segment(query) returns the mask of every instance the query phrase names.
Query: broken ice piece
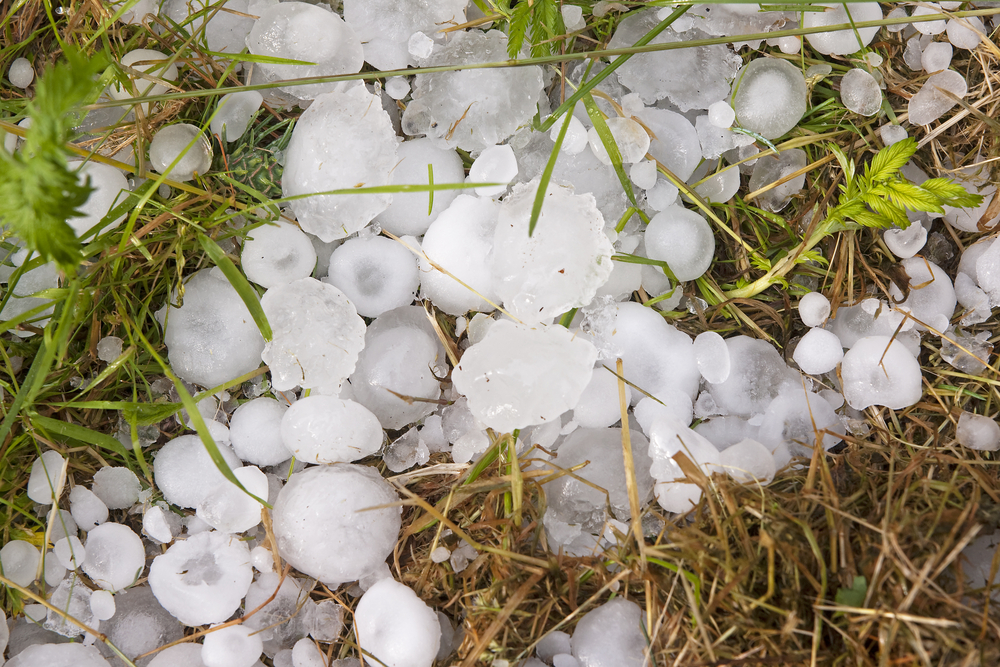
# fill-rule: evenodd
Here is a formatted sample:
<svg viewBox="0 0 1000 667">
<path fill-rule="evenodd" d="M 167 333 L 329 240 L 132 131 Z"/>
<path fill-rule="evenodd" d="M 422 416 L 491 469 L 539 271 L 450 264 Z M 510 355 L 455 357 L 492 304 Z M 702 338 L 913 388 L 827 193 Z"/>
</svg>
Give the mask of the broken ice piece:
<svg viewBox="0 0 1000 667">
<path fill-rule="evenodd" d="M 912 353 L 901 343 L 886 336 L 871 336 L 859 339 L 844 356 L 841 371 L 845 399 L 852 408 L 859 410 L 872 406 L 883 406 L 895 409 L 901 409 L 913 405 L 919 401 L 922 395 L 921 371 L 919 363 Z"/>
<path fill-rule="evenodd" d="M 123 344 L 122 339 L 115 336 L 106 336 L 99 341 L 97 345 L 97 355 L 100 360 L 109 363 L 115 360 L 121 355 Z"/>
<path fill-rule="evenodd" d="M 991 332 L 986 331 L 973 335 L 964 333 L 956 329 L 950 329 L 941 337 L 941 357 L 952 366 L 964 373 L 975 376 L 982 374 L 989 364 L 993 346 L 988 340 Z"/>
<path fill-rule="evenodd" d="M 263 102 L 263 97 L 259 91 L 241 91 L 224 95 L 218 103 L 218 109 L 210 125 L 210 130 L 212 134 L 225 139 L 226 142 L 235 142 L 243 136 L 253 116 L 260 108 Z M 221 17 L 225 12 L 219 12 Z"/>
<path fill-rule="evenodd" d="M 883 234 L 883 239 L 890 251 L 901 259 L 907 259 L 912 257 L 925 246 L 927 238 L 927 229 L 918 222 L 914 222 L 904 229 L 894 228 L 886 230 Z"/>
<path fill-rule="evenodd" d="M 956 437 L 959 443 L 968 448 L 983 451 L 995 451 L 1000 450 L 1000 427 L 995 420 L 983 415 L 978 415 L 963 410 L 957 422 Z"/>
<path fill-rule="evenodd" d="M 951 97 L 941 91 L 946 91 L 952 95 L 959 98 L 965 97 L 968 91 L 967 84 L 964 77 L 959 73 L 953 70 L 945 70 L 930 76 L 924 83 L 918 92 L 909 100 L 908 107 L 909 121 L 915 125 L 928 125 L 942 116 L 958 103 Z"/>
<path fill-rule="evenodd" d="M 66 480 L 66 461 L 57 451 L 50 450 L 45 452 L 33 462 L 27 486 L 27 496 L 33 501 L 43 505 L 51 505 L 60 496 Z"/>
<path fill-rule="evenodd" d="M 467 182 L 472 183 L 499 183 L 501 185 L 476 187 L 474 192 L 481 197 L 491 197 L 503 194 L 507 189 L 507 184 L 511 182 L 518 173 L 518 165 L 512 148 L 508 145 L 498 145 L 485 148 L 475 160 L 471 166 Z"/>
<path fill-rule="evenodd" d="M 419 437 L 416 427 L 409 429 L 405 434 L 389 444 L 383 454 L 383 459 L 391 472 L 400 473 L 413 467 L 426 464 L 429 459 L 430 452 L 427 447 Z"/>
<path fill-rule="evenodd" d="M 868 72 L 859 68 L 854 68 L 847 72 L 841 80 L 841 98 L 845 107 L 854 112 L 864 116 L 871 116 L 878 112 L 882 105 L 882 94 L 877 80 Z"/>
<path fill-rule="evenodd" d="M 342 400 L 333 396 L 311 395 L 296 401 L 284 414 L 281 421 L 281 436 L 286 448 L 299 460 L 314 464 L 356 461 L 377 452 L 383 444 L 383 433 L 378 420 L 372 412 L 354 400 Z"/>
</svg>

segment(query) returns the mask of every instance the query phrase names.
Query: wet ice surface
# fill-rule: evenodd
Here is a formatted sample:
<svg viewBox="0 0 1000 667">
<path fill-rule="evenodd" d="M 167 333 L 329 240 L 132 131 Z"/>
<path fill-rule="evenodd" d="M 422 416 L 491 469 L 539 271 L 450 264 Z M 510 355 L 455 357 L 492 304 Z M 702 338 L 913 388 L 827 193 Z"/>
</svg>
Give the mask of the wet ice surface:
<svg viewBox="0 0 1000 667">
<path fill-rule="evenodd" d="M 758 133 L 769 139 L 776 139 L 795 127 L 806 110 L 806 84 L 800 69 L 792 65 L 787 61 L 774 58 L 759 58 L 752 61 L 739 72 L 733 85 L 732 102 L 737 118 L 743 127 Z"/>
</svg>

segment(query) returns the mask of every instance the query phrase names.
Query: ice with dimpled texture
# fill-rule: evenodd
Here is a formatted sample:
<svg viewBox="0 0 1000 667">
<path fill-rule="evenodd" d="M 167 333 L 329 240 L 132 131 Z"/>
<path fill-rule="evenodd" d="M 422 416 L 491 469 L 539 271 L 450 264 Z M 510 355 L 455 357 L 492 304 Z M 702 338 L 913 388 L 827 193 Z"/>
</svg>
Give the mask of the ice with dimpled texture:
<svg viewBox="0 0 1000 667">
<path fill-rule="evenodd" d="M 759 58 L 749 62 L 740 72 L 734 83 L 732 102 L 738 120 L 743 128 L 756 132 L 768 139 L 776 139 L 795 127 L 806 110 L 807 89 L 805 79 L 800 69 L 787 61 L 775 58 Z"/>
</svg>

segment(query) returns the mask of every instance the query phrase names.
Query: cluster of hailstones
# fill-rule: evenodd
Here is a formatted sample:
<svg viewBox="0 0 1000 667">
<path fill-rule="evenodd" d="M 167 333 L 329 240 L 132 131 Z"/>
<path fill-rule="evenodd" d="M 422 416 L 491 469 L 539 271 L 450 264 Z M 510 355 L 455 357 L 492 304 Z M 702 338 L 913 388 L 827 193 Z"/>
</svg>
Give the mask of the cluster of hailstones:
<svg viewBox="0 0 1000 667">
<path fill-rule="evenodd" d="M 1000 302 L 1000 243 L 988 237 L 965 252 L 955 279 L 920 256 L 932 221 L 924 215 L 884 236 L 910 279 L 892 302 L 873 298 L 837 311 L 818 292 L 805 295 L 798 308 L 808 330 L 787 363 L 768 342 L 706 332 L 693 339 L 628 297 L 641 288 L 665 309 L 677 308 L 681 291 L 657 267 L 613 261 L 615 252 L 666 263 L 679 282 L 699 278 L 711 265 L 715 239 L 705 219 L 683 206 L 676 187 L 657 170 L 663 165 L 710 201 L 727 201 L 740 186 L 739 170 L 721 166 L 743 159 L 754 191 L 806 166 L 802 150 L 758 159 L 747 130 L 775 140 L 794 128 L 808 107 L 808 79 L 830 75 L 822 65 L 804 73 L 780 58 L 741 59 L 727 46 L 705 46 L 638 55 L 605 80 L 607 123 L 651 223 L 616 226 L 628 206 L 605 146 L 585 114 L 569 115 L 546 134 L 525 127 L 539 105 L 548 109 L 542 68 L 482 69 L 390 78 L 382 89 L 355 84 L 281 85 L 286 79 L 356 73 L 365 61 L 380 70 L 505 60 L 506 36 L 497 31 L 440 31 L 466 21 L 465 2 L 344 1 L 344 16 L 300 2 L 229 0 L 225 11 L 194 19 L 212 50 L 317 63 L 244 67 L 249 83 L 278 82 L 270 91 L 229 94 L 219 102 L 210 130 L 227 142 L 239 140 L 262 103 L 307 105 L 284 152 L 282 190 L 294 199 L 284 221 L 245 220 L 241 264 L 248 279 L 266 290 L 260 302 L 274 335 L 266 342 L 234 288 L 216 269 L 197 272 L 160 316 L 172 368 L 184 381 L 210 388 L 228 384 L 267 363 L 268 381 L 244 384 L 249 399 L 237 405 L 225 391 L 198 404 L 208 434 L 242 490 L 221 475 L 198 435 L 181 435 L 164 444 L 153 460 L 154 491 L 125 468 L 106 468 L 68 494 L 69 511 L 59 508 L 67 477 L 66 460 L 51 450 L 34 462 L 28 493 L 46 515 L 45 549 L 19 539 L 0 549 L 4 577 L 20 586 L 44 589 L 52 608 L 29 604 L 7 638 L 12 666 L 106 665 L 110 649 L 66 617 L 103 634 L 126 655 L 154 667 L 252 667 L 264 653 L 282 667 L 326 665 L 317 643 L 334 641 L 344 629 L 339 605 L 309 598 L 309 580 L 279 573 L 274 564 L 289 563 L 299 574 L 360 595 L 352 625 L 360 647 L 387 665 L 423 667 L 454 649 L 459 639 L 448 620 L 391 577 L 386 563 L 401 530 L 398 488 L 358 460 L 379 455 L 394 473 L 425 463 L 437 451 L 467 463 L 490 446 L 486 432 L 515 433 L 538 466 L 592 464 L 547 484 L 546 530 L 551 548 L 584 555 L 615 543 L 630 515 L 621 442 L 620 382 L 610 370 L 622 359 L 639 498 L 671 512 L 687 512 L 702 495 L 676 462 L 680 452 L 703 470 L 765 485 L 793 457 L 836 445 L 845 432 L 864 428 L 859 411 L 871 406 L 908 407 L 921 397 L 920 336 L 942 334 L 942 356 L 961 369 L 976 369 L 991 353 L 986 341 L 949 326 L 958 302 L 963 308 L 961 327 L 984 322 Z M 927 125 L 952 108 L 966 82 L 949 67 L 952 48 L 976 49 L 984 25 L 975 18 L 903 25 L 908 66 L 932 75 L 910 102 L 910 124 Z M 618 600 L 583 616 L 573 637 L 556 632 L 539 645 L 536 659 L 550 665 L 569 655 L 584 664 L 642 664 L 640 609 Z M 688 14 L 653 41 L 670 42 L 793 27 L 798 15 L 726 7 Z M 210 169 L 212 148 L 199 128 L 177 123 L 156 133 L 149 162 L 172 179 L 186 181 Z M 175 81 L 179 70 L 161 53 L 140 49 L 121 59 L 130 77 L 107 90 L 118 101 L 168 91 L 159 81 Z M 121 171 L 88 161 L 79 171 L 97 187 L 73 225 L 79 235 L 92 234 L 129 185 Z M 871 55 L 840 82 L 845 107 L 869 116 L 881 106 L 880 61 Z M 46 303 L 34 294 L 57 284 L 52 266 L 24 273 L 1 317 L 6 320 Z M 814 51 L 848 56 L 875 38 L 876 28 L 807 35 Z M 957 434 L 962 445 L 981 449 L 1000 448 L 1000 427 L 981 415 L 962 413 Z M 985 196 L 981 211 L 947 210 L 947 222 L 974 232 L 997 189 L 980 173 L 962 173 L 966 187 Z M 610 47 L 629 46 L 655 26 L 663 13 L 651 8 L 622 20 Z M 424 185 L 474 183 L 472 190 L 308 196 L 358 186 Z M 418 294 L 455 319 L 461 349 L 449 348 L 423 308 L 411 305 Z M 527 233 L 542 171 L 561 134 L 559 156 L 534 234 Z M 779 212 L 804 184 L 795 178 L 761 196 L 760 206 Z M 435 549 L 431 559 L 461 569 L 477 552 L 466 544 Z M 200 644 L 185 643 L 145 655 L 183 636 L 183 626 L 216 626 Z M 805 27 L 847 23 L 842 9 L 805 14 Z M 170 0 L 158 10 L 179 23 L 201 8 Z M 883 18 L 877 2 L 851 5 L 854 21 Z M 109 337 L 98 346 L 102 361 L 122 355 L 122 341 Z M 142 516 L 140 531 L 109 519 L 111 510 Z M 906 128 L 891 123 L 880 130 L 886 145 L 906 137 Z M 260 526 L 263 499 L 272 505 L 273 543 Z M 156 7 L 142 0 L 121 17 L 136 22 Z M 795 53 L 801 41 L 780 37 L 768 44 Z M 583 28 L 581 14 L 565 7 L 566 27 Z M 475 155 L 468 178 L 456 147 Z M 24 62 L 10 76 L 30 85 Z M 56 635 L 84 640 L 58 645 Z"/>
</svg>

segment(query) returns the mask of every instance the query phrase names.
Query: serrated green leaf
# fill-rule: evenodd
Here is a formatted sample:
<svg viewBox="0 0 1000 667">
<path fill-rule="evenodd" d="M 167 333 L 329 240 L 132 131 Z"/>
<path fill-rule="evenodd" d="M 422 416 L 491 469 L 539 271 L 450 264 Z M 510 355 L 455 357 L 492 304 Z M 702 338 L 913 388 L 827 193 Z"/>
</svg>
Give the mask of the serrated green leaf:
<svg viewBox="0 0 1000 667">
<path fill-rule="evenodd" d="M 508 56 L 513 59 L 517 58 L 524 44 L 531 17 L 531 5 L 524 1 L 519 3 L 514 7 L 510 16 L 508 30 Z"/>
<path fill-rule="evenodd" d="M 943 211 L 940 205 L 940 197 L 934 193 L 906 181 L 889 181 L 878 187 L 878 191 L 888 197 L 897 205 L 913 211 L 920 211 L 942 213 Z"/>
<path fill-rule="evenodd" d="M 853 160 L 849 159 L 842 149 L 835 144 L 828 144 L 828 149 L 833 153 L 845 174 L 845 179 L 846 187 L 843 189 L 846 191 L 854 181 L 855 169 L 855 164 Z"/>
<path fill-rule="evenodd" d="M 885 218 L 893 224 L 901 224 L 907 221 L 905 210 L 890 201 L 879 196 L 873 193 L 869 193 L 861 198 L 866 204 L 878 214 Z"/>
<path fill-rule="evenodd" d="M 200 244 L 209 256 L 221 270 L 246 306 L 258 327 L 266 343 L 272 340 L 273 334 L 266 316 L 260 304 L 259 297 L 244 275 L 233 263 L 218 244 L 204 234 L 198 233 L 198 239 Z"/>
<path fill-rule="evenodd" d="M 856 214 L 850 217 L 853 221 L 862 226 L 872 228 L 887 228 L 893 225 L 891 220 L 877 213 L 865 211 Z"/>
<path fill-rule="evenodd" d="M 960 184 L 945 178 L 934 178 L 927 180 L 920 184 L 921 188 L 936 195 L 941 204 L 956 207 L 976 207 L 980 205 L 983 199 L 982 195 L 970 193 Z"/>
<path fill-rule="evenodd" d="M 865 168 L 865 178 L 870 183 L 877 183 L 895 177 L 898 172 L 910 159 L 916 152 L 918 146 L 915 138 L 909 137 L 904 140 L 890 145 L 879 151 Z"/>
</svg>

